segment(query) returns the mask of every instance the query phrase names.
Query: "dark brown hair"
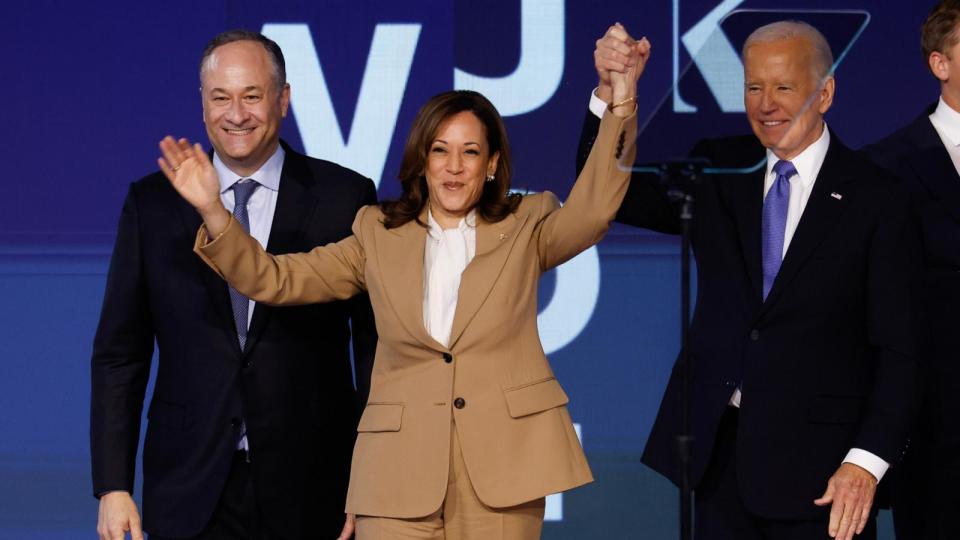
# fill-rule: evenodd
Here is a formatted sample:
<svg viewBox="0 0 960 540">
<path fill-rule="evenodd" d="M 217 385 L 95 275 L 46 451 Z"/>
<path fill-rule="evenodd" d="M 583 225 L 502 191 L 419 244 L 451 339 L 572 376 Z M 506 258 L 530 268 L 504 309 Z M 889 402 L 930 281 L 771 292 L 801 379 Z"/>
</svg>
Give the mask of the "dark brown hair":
<svg viewBox="0 0 960 540">
<path fill-rule="evenodd" d="M 383 223 L 387 229 L 398 227 L 412 220 L 426 227 L 419 219 L 420 212 L 428 201 L 428 189 L 425 174 L 429 150 L 442 123 L 449 118 L 461 112 L 468 111 L 474 114 L 484 127 L 490 156 L 500 152 L 494 180 L 484 183 L 476 209 L 480 216 L 487 222 L 498 222 L 517 209 L 522 196 L 518 194 L 509 194 L 512 170 L 509 143 L 503 122 L 497 110 L 489 100 L 477 92 L 464 90 L 456 90 L 442 93 L 433 97 L 424 104 L 415 118 L 404 148 L 399 174 L 402 190 L 399 199 L 381 203 L 381 208 L 385 216 Z"/>
<path fill-rule="evenodd" d="M 960 19 L 960 0 L 942 0 L 931 10 L 922 26 L 921 33 L 921 45 L 924 63 L 929 67 L 929 58 L 931 53 L 939 52 L 949 57 L 949 50 L 958 43 L 959 36 L 955 30 Z"/>
</svg>

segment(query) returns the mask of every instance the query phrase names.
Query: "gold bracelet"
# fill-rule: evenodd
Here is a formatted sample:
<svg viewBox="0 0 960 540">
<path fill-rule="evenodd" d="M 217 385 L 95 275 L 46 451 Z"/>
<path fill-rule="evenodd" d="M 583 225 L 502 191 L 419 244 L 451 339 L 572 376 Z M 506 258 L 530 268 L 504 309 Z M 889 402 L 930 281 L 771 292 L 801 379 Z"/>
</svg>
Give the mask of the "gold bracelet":
<svg viewBox="0 0 960 540">
<path fill-rule="evenodd" d="M 636 102 L 636 96 L 632 96 L 621 101 L 615 104 L 609 104 L 607 108 L 610 112 L 619 107 L 627 104 L 631 102 Z"/>
</svg>

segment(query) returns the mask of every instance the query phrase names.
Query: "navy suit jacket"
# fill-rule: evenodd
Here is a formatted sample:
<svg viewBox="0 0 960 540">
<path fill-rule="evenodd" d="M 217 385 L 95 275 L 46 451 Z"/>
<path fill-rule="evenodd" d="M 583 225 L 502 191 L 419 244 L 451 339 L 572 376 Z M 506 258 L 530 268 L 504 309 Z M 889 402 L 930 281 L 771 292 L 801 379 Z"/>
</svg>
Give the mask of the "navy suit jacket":
<svg viewBox="0 0 960 540">
<path fill-rule="evenodd" d="M 240 419 L 246 422 L 257 502 L 269 526 L 285 538 L 335 538 L 341 527 L 358 411 L 366 398 L 376 339 L 370 303 L 365 296 L 329 304 L 281 308 L 256 304 L 244 352 L 239 347 L 227 285 L 191 251 L 201 219 L 158 172 L 131 184 L 122 212 L 92 358 L 91 445 L 94 493 L 134 489 L 134 473 L 143 404 L 155 341 L 159 355 L 143 454 L 143 520 L 146 531 L 164 537 L 196 536 L 209 520 L 225 484 L 239 437 Z M 302 156 L 284 144 L 285 155 L 275 213 L 267 248 L 272 253 L 300 252 L 347 237 L 358 208 L 375 202 L 376 194 L 372 181 L 333 163 Z M 351 328 L 359 392 L 355 391 L 350 359 Z"/>
<path fill-rule="evenodd" d="M 774 519 L 812 519 L 828 511 L 813 505 L 851 447 L 863 448 L 892 463 L 902 454 L 915 401 L 917 374 L 913 301 L 915 233 L 905 202 L 889 175 L 845 147 L 832 132 L 830 146 L 788 251 L 766 301 L 762 300 L 761 217 L 765 165 L 748 174 L 710 175 L 695 188 L 695 209 L 691 241 L 697 267 L 697 301 L 691 326 L 691 372 L 692 480 L 696 486 L 707 468 L 721 417 L 737 385 L 743 388 L 735 452 L 741 498 L 752 513 Z M 679 371 L 675 366 L 641 460 L 676 483 L 680 476 L 675 441 L 681 426 L 681 389 Z M 681 230 L 677 212 L 654 177 L 635 173 L 616 221 L 674 234 Z M 752 135 L 700 142 L 693 152 L 715 167 L 741 167 L 765 162 L 765 150 Z M 591 146 L 595 116 L 587 114 L 580 148 Z"/>
<path fill-rule="evenodd" d="M 960 509 L 960 503 L 954 487 L 960 479 L 960 432 L 956 419 L 960 416 L 960 306 L 960 203 L 960 177 L 941 139 L 928 118 L 936 108 L 936 102 L 909 124 L 880 141 L 861 150 L 878 164 L 899 177 L 908 192 L 922 235 L 922 274 L 920 294 L 920 306 L 925 332 L 922 347 L 924 392 L 923 403 L 902 473 L 897 476 L 899 489 L 894 488 L 893 501 L 896 511 L 899 503 L 907 507 L 920 503 L 921 507 L 936 509 L 936 523 L 918 514 L 918 525 L 931 533 L 936 530 L 945 537 L 957 537 L 959 528 L 954 517 Z"/>
</svg>

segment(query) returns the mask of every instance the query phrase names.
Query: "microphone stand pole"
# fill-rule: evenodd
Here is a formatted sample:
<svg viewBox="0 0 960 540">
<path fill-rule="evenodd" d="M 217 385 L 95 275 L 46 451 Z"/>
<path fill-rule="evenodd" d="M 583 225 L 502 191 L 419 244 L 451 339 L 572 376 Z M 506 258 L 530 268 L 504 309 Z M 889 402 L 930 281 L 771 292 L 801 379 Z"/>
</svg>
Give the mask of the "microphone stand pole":
<svg viewBox="0 0 960 540">
<path fill-rule="evenodd" d="M 690 248 L 691 226 L 694 213 L 694 202 L 693 189 L 703 173 L 703 160 L 685 160 L 660 164 L 660 181 L 667 186 L 667 194 L 669 199 L 680 204 L 681 236 L 681 345 L 679 360 L 682 385 L 681 428 L 676 440 L 678 461 L 680 468 L 680 540 L 693 540 L 693 486 L 691 482 L 691 458 L 694 439 L 690 429 L 690 320 L 690 309 L 691 303 L 690 280 L 691 269 Z"/>
</svg>

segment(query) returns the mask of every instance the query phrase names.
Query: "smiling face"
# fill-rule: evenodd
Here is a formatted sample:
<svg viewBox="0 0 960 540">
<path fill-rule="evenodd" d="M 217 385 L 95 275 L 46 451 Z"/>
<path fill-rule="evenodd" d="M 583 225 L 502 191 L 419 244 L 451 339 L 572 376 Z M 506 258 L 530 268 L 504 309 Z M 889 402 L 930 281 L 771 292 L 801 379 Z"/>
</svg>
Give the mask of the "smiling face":
<svg viewBox="0 0 960 540">
<path fill-rule="evenodd" d="M 440 124 L 428 150 L 425 174 L 428 188 L 431 213 L 440 226 L 445 229 L 455 227 L 464 216 L 477 205 L 480 199 L 486 177 L 495 173 L 500 153 L 491 154 L 485 128 L 476 115 L 469 111 L 463 111 L 448 118 Z"/>
<path fill-rule="evenodd" d="M 268 53 L 262 45 L 253 41 L 235 41 L 216 48 L 207 60 L 201 76 L 204 121 L 210 142 L 223 162 L 238 175 L 246 176 L 258 170 L 275 151 L 278 145 L 280 124 L 287 113 L 290 93 L 288 84 L 279 90 L 275 77 L 275 72 Z"/>
<path fill-rule="evenodd" d="M 752 130 L 763 146 L 770 149 L 781 159 L 792 159 L 820 137 L 823 127 L 823 116 L 831 106 L 834 93 L 834 79 L 828 75 L 821 85 L 813 69 L 813 48 L 807 38 L 793 37 L 784 39 L 753 43 L 744 53 L 745 87 L 744 100 L 745 108 Z"/>
</svg>

